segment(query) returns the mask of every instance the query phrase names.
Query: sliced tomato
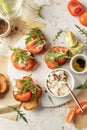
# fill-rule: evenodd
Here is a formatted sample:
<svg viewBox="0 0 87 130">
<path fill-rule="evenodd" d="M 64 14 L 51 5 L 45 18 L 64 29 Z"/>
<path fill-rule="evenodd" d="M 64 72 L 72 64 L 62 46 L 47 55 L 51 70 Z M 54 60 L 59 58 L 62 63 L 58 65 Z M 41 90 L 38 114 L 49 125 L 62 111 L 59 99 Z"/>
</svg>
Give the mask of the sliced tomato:
<svg viewBox="0 0 87 130">
<path fill-rule="evenodd" d="M 45 56 L 45 61 L 47 65 L 50 69 L 54 69 L 58 67 L 58 61 L 56 60 L 53 62 L 46 60 L 50 57 L 47 53 Z"/>
<path fill-rule="evenodd" d="M 45 61 L 47 65 L 50 69 L 54 69 L 58 67 L 59 66 L 61 66 L 65 64 L 67 60 L 67 58 L 61 58 L 60 60 L 56 59 L 55 58 L 54 62 L 48 60 L 49 57 L 50 59 L 50 57 L 47 52 L 45 56 Z M 50 51 L 55 53 L 58 52 L 65 53 L 68 57 L 69 53 L 69 52 L 67 48 L 59 46 L 55 46 L 51 48 Z"/>
<path fill-rule="evenodd" d="M 80 104 L 84 112 L 87 112 L 87 101 L 83 102 L 80 103 Z M 75 109 L 77 116 L 79 114 L 83 114 L 79 108 L 80 107 L 76 106 Z"/>
<path fill-rule="evenodd" d="M 17 87 L 22 86 L 25 84 L 22 82 L 23 81 L 18 80 L 16 82 L 16 87 L 19 86 Z"/>
<path fill-rule="evenodd" d="M 14 94 L 15 99 L 19 101 L 27 101 L 31 98 L 32 94 L 31 91 L 27 91 L 29 92 L 18 94 Z"/>
<path fill-rule="evenodd" d="M 81 114 L 85 114 L 86 111 L 87 113 L 87 101 L 83 101 L 85 102 L 81 102 L 80 104 L 83 110 L 83 113 L 77 105 L 72 109 L 71 109 L 66 118 L 66 122 L 70 123 L 77 115 Z"/>
<path fill-rule="evenodd" d="M 75 115 L 75 110 L 73 110 L 75 109 L 71 110 L 68 114 L 66 118 L 66 122 L 69 123 L 74 119 Z"/>
<path fill-rule="evenodd" d="M 32 70 L 34 67 L 36 63 L 36 61 L 35 60 L 30 58 L 29 60 L 28 58 L 27 65 L 25 67 L 21 66 L 18 62 L 15 63 L 14 61 L 16 57 L 16 53 L 14 51 L 13 54 L 11 56 L 11 61 L 13 65 L 16 69 L 27 71 Z"/>
<path fill-rule="evenodd" d="M 41 46 L 36 47 L 36 40 L 32 40 L 32 41 L 27 43 L 26 46 L 27 50 L 31 52 L 33 54 L 38 54 L 44 49 L 44 45 L 39 45 Z"/>
<path fill-rule="evenodd" d="M 33 54 L 40 54 L 38 53 L 42 52 L 42 50 L 43 50 L 45 45 L 43 44 L 42 44 L 38 46 L 37 45 L 36 37 L 35 37 L 32 39 L 33 40 L 27 43 L 26 44 L 26 49 L 32 53 Z M 41 40 L 45 40 L 45 38 L 42 34 L 41 39 Z"/>
<path fill-rule="evenodd" d="M 68 9 L 71 15 L 76 16 L 80 16 L 84 11 L 84 6 L 77 0 L 73 0 L 69 1 L 69 2 L 67 6 Z"/>
<path fill-rule="evenodd" d="M 87 26 L 87 12 L 84 12 L 79 18 L 81 24 L 85 26 Z"/>
</svg>

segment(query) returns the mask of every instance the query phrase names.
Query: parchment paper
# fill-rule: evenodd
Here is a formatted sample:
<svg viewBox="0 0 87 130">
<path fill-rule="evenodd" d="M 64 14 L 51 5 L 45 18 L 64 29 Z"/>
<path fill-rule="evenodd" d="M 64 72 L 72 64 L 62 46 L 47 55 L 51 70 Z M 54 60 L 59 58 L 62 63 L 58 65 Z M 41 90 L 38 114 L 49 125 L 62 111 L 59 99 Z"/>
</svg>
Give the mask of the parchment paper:
<svg viewBox="0 0 87 130">
<path fill-rule="evenodd" d="M 12 109 L 7 106 L 12 106 L 18 108 L 20 107 L 20 103 L 15 100 L 12 93 L 13 91 L 13 86 L 12 86 L 10 81 L 9 80 L 7 67 L 8 65 L 8 57 L 2 56 L 0 56 L 0 73 L 4 74 L 6 77 L 8 82 L 8 86 L 9 88 L 6 94 L 1 98 L 0 99 L 0 117 L 4 117 L 10 119 L 16 120 L 17 118 L 17 113 Z"/>
</svg>

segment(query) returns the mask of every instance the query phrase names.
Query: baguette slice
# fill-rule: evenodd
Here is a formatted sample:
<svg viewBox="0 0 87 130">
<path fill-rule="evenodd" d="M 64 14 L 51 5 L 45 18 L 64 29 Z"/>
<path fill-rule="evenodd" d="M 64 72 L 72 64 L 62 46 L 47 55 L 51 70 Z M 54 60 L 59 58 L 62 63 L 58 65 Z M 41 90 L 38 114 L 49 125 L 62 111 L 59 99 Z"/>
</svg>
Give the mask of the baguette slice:
<svg viewBox="0 0 87 130">
<path fill-rule="evenodd" d="M 21 104 L 24 108 L 26 110 L 31 110 L 37 107 L 38 105 L 38 100 L 42 93 L 42 91 L 40 87 L 38 85 L 36 88 L 36 93 L 32 95 L 31 99 L 30 100 L 26 102 L 22 102 Z"/>
<path fill-rule="evenodd" d="M 0 95 L 4 94 L 7 90 L 8 88 L 6 78 L 3 74 L 0 73 Z"/>
</svg>

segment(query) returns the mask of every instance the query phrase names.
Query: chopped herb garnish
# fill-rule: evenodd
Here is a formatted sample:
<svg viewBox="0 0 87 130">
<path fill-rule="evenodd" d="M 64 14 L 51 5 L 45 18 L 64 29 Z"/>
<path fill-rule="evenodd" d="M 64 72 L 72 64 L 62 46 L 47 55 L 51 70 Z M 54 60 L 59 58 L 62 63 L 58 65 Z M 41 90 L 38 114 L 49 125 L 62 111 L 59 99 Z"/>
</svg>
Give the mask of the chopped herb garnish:
<svg viewBox="0 0 87 130">
<path fill-rule="evenodd" d="M 28 63 L 27 64 L 28 60 L 29 59 L 34 59 L 34 56 L 30 55 L 29 56 L 26 50 L 24 50 L 17 48 L 13 48 L 9 46 L 10 50 L 15 52 L 16 54 L 16 56 L 14 60 L 14 63 L 16 63 L 21 60 L 26 66 Z"/>
<path fill-rule="evenodd" d="M 36 28 L 32 28 L 28 34 L 27 33 L 26 44 L 31 41 L 35 39 L 36 39 L 36 46 L 38 46 L 44 43 L 45 40 L 43 35 L 41 31 L 37 26 Z M 40 38 L 43 37 L 43 39 Z"/>
<path fill-rule="evenodd" d="M 17 79 L 15 80 L 23 83 L 23 86 L 19 86 L 20 92 L 20 93 L 24 93 L 30 90 L 33 94 L 35 94 L 37 89 L 36 90 L 36 85 L 32 83 L 31 75 L 30 77 L 29 75 L 28 79 Z M 17 85 L 17 87 L 18 87 L 18 86 Z"/>
<path fill-rule="evenodd" d="M 82 84 L 78 86 L 77 85 L 76 89 L 83 89 L 87 88 L 87 84 Z"/>
<path fill-rule="evenodd" d="M 57 32 L 53 40 L 54 41 L 60 37 L 63 31 L 61 30 Z"/>
<path fill-rule="evenodd" d="M 18 109 L 12 106 L 7 106 L 9 107 L 17 112 L 21 119 L 22 118 L 27 124 L 28 122 L 28 121 L 24 115 L 25 115 L 22 111 L 18 110 L 16 110 Z"/>
<path fill-rule="evenodd" d="M 61 60 L 59 59 L 63 58 L 71 58 L 64 53 L 60 52 L 54 52 L 50 51 L 47 53 L 50 57 L 45 60 L 48 61 L 54 62 L 55 59 Z"/>
<path fill-rule="evenodd" d="M 51 97 L 51 96 L 48 95 L 48 97 L 52 104 L 54 105 L 54 103 Z"/>
<path fill-rule="evenodd" d="M 77 25 L 75 25 L 76 27 L 83 36 L 87 37 L 87 31 L 83 28 L 81 28 Z"/>
</svg>

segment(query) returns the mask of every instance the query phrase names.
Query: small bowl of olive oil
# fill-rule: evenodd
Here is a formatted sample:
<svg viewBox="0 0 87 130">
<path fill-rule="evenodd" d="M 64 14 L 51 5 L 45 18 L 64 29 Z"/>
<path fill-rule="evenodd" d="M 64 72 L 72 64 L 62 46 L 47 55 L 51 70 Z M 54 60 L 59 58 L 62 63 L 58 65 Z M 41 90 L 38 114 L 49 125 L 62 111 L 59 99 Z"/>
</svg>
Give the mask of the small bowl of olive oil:
<svg viewBox="0 0 87 130">
<path fill-rule="evenodd" d="M 78 55 L 73 56 L 70 61 L 70 67 L 72 71 L 78 74 L 82 74 L 86 72 L 87 70 L 87 57 L 85 55 L 81 54 L 76 54 Z"/>
</svg>

